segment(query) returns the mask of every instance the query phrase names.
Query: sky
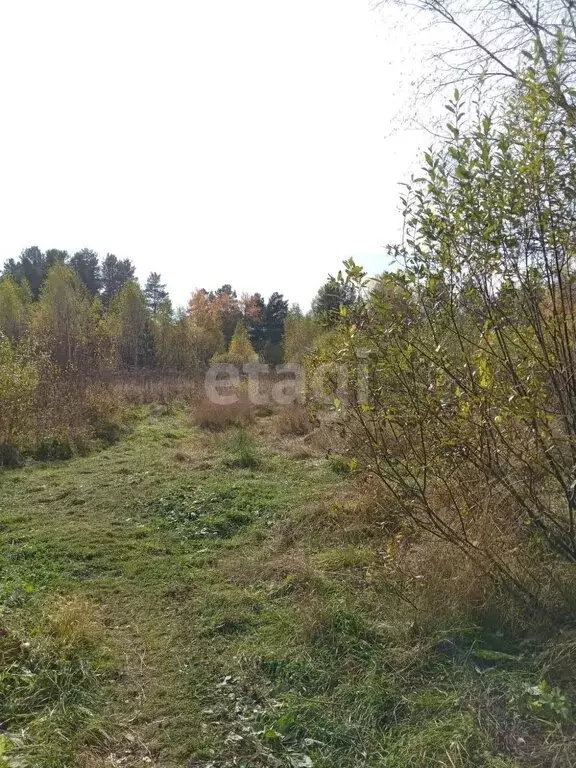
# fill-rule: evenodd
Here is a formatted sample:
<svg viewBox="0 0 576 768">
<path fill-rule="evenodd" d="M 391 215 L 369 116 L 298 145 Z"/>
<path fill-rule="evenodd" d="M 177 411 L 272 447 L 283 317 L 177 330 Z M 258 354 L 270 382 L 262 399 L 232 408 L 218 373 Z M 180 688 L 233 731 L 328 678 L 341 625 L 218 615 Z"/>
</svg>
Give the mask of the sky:
<svg viewBox="0 0 576 768">
<path fill-rule="evenodd" d="M 328 273 L 337 273 L 343 259 L 352 256 L 372 273 L 387 267 L 386 244 L 397 241 L 400 233 L 399 188 L 417 162 L 424 138 L 404 121 L 415 69 L 414 42 L 399 11 L 391 7 L 376 13 L 368 0 L 91 0 L 21 0 L 0 4 L 0 207 L 0 263 L 32 245 L 74 251 L 86 247 L 132 260 L 142 281 L 152 269 L 161 273 L 175 305 L 184 305 L 193 289 L 231 283 L 238 293 L 258 291 L 266 296 L 277 290 L 306 309 Z"/>
</svg>

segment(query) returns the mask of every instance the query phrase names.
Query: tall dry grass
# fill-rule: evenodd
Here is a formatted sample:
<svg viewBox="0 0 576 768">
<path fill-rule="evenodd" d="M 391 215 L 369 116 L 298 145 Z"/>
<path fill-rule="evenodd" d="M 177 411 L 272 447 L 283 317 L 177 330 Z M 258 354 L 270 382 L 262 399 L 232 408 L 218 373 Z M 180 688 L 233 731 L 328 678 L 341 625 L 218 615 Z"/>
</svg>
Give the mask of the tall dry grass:
<svg viewBox="0 0 576 768">
<path fill-rule="evenodd" d="M 295 402 L 290 405 L 285 406 L 280 409 L 276 421 L 277 430 L 280 435 L 290 435 L 303 436 L 308 434 L 312 431 L 313 427 L 305 407 L 301 403 Z"/>
<path fill-rule="evenodd" d="M 192 405 L 192 423 L 197 426 L 208 431 L 217 432 L 223 431 L 233 426 L 245 426 L 253 422 L 255 417 L 255 408 L 250 402 L 247 393 L 238 393 L 236 402 L 225 405 L 215 403 L 206 396 L 199 399 Z"/>
<path fill-rule="evenodd" d="M 203 388 L 203 382 L 201 377 L 195 377 L 174 373 L 159 373 L 151 371 L 140 371 L 131 373 L 112 373 L 107 376 L 106 380 L 126 402 L 135 405 L 145 405 L 156 404 L 167 405 L 177 402 L 188 404 L 195 402 Z"/>
</svg>

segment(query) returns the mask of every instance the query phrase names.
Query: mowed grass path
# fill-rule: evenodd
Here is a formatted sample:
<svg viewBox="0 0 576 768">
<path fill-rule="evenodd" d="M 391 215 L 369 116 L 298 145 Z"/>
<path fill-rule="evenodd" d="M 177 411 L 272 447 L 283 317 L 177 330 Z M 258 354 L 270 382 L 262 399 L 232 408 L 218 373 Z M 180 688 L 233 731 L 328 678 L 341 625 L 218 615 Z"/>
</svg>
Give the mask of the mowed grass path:
<svg viewBox="0 0 576 768">
<path fill-rule="evenodd" d="M 110 701 L 106 720 L 115 746 L 101 764 L 185 765 L 196 755 L 201 766 L 250 749 L 237 732 L 237 700 L 226 690 L 240 639 L 272 620 L 261 588 L 237 583 L 226 562 L 246 550 L 246 557 L 259 546 L 270 526 L 287 512 L 321 498 L 340 482 L 322 457 L 296 462 L 282 452 L 263 448 L 259 467 L 249 470 L 231 467 L 230 433 L 215 437 L 190 427 L 185 409 L 166 414 L 158 407 L 118 444 L 102 452 L 65 463 L 39 465 L 0 475 L 0 501 L 3 543 L 2 556 L 4 592 L 8 600 L 24 593 L 31 605 L 58 595 L 84 597 L 98 605 L 106 625 L 106 638 L 123 670 L 109 690 Z"/>
<path fill-rule="evenodd" d="M 0 597 L 0 768 L 233 768 L 510 768 L 576 765 L 576 745 L 571 700 L 574 688 L 573 635 L 553 641 L 509 634 L 506 625 L 452 598 L 449 567 L 447 584 L 414 575 L 411 583 L 391 562 L 390 548 L 394 530 L 384 511 L 350 483 L 343 458 L 327 456 L 329 445 L 312 448 L 307 438 L 279 437 L 274 415 L 259 418 L 249 430 L 258 461 L 250 469 L 239 466 L 234 430 L 214 435 L 192 426 L 186 409 L 152 407 L 117 445 L 88 457 L 0 473 L 0 499 L 2 590 Z M 417 596 L 446 594 L 445 606 Z"/>
</svg>

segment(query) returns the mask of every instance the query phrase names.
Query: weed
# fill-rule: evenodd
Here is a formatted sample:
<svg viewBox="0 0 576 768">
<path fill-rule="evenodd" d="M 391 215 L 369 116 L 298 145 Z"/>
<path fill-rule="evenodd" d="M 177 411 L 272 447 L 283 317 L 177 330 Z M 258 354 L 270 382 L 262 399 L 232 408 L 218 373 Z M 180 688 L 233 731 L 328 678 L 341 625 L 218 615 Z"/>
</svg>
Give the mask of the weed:
<svg viewBox="0 0 576 768">
<path fill-rule="evenodd" d="M 348 457 L 338 454 L 331 454 L 329 458 L 329 463 L 332 471 L 338 474 L 347 474 L 353 470 L 353 465 Z"/>
</svg>

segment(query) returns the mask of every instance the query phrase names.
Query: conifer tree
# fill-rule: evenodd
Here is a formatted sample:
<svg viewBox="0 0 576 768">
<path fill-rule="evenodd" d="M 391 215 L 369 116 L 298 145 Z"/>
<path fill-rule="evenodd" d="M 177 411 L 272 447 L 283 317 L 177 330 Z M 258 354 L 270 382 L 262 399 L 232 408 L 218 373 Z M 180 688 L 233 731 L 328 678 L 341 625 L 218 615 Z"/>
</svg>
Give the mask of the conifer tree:
<svg viewBox="0 0 576 768">
<path fill-rule="evenodd" d="M 168 296 L 166 289 L 166 285 L 161 283 L 161 275 L 156 272 L 151 272 L 147 279 L 144 291 L 148 307 L 153 315 L 156 315 L 160 306 Z"/>
<path fill-rule="evenodd" d="M 87 248 L 85 248 L 73 254 L 68 263 L 76 272 L 90 294 L 95 295 L 99 292 L 102 283 L 101 270 L 98 259 L 97 253 Z"/>
<path fill-rule="evenodd" d="M 235 364 L 254 362 L 258 360 L 258 356 L 251 343 L 244 323 L 239 322 L 236 326 L 226 357 L 228 362 Z"/>
</svg>

